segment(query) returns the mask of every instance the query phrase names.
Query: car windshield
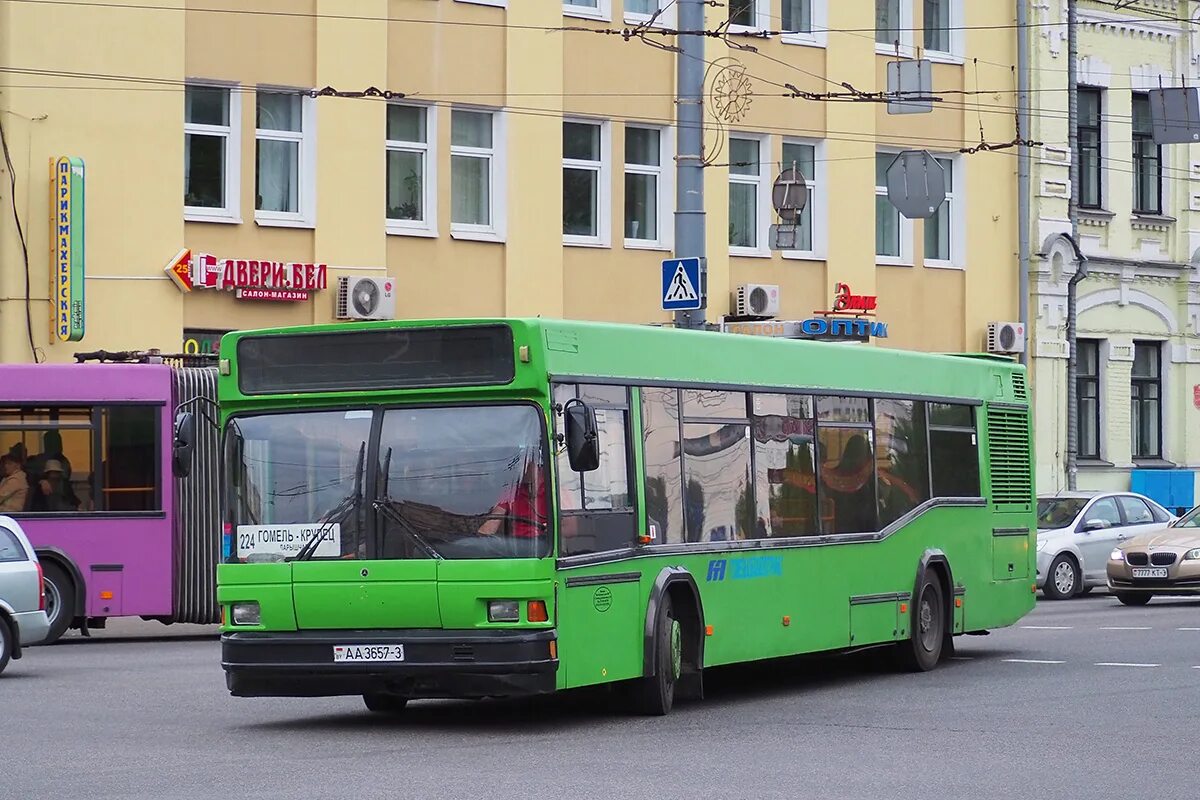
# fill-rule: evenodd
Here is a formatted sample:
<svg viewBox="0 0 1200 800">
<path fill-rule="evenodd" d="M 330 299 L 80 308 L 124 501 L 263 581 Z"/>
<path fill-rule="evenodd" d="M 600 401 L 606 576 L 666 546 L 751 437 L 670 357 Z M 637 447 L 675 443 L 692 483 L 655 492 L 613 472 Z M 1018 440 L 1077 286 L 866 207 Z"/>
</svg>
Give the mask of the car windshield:
<svg viewBox="0 0 1200 800">
<path fill-rule="evenodd" d="M 228 426 L 225 445 L 230 543 L 225 554 L 232 561 L 274 561 L 296 557 L 308 541 L 321 537 L 310 556 L 315 559 L 482 558 L 543 557 L 550 553 L 550 532 L 547 514 L 542 420 L 535 405 L 524 404 L 376 410 L 360 409 L 269 414 L 233 418 Z"/>
<path fill-rule="evenodd" d="M 1178 528 L 1200 528 L 1200 505 L 1185 514 L 1171 526 Z"/>
<path fill-rule="evenodd" d="M 1037 508 L 1037 526 L 1039 530 L 1057 529 L 1071 524 L 1087 502 L 1087 498 L 1071 497 L 1052 497 L 1048 498 L 1039 498 Z"/>
</svg>

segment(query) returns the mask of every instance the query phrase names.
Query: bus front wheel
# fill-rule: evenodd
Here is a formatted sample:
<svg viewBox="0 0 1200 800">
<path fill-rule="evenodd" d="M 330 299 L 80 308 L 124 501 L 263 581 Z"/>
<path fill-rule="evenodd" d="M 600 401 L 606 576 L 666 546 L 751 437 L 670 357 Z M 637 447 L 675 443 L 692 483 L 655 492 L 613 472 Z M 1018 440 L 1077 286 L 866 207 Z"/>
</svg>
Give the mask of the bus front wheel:
<svg viewBox="0 0 1200 800">
<path fill-rule="evenodd" d="M 655 633 L 655 654 L 653 674 L 639 679 L 635 685 L 635 704 L 640 713 L 652 716 L 663 716 L 669 713 L 673 706 L 676 686 L 682 673 L 683 643 L 682 627 L 673 610 L 670 595 L 665 592 L 656 618 Z"/>
<path fill-rule="evenodd" d="M 946 635 L 946 608 L 941 583 L 935 573 L 927 570 L 924 574 L 912 608 L 911 635 L 909 639 L 899 642 L 895 645 L 899 666 L 906 671 L 920 672 L 934 669 L 940 660 Z"/>
<path fill-rule="evenodd" d="M 50 644 L 58 640 L 68 628 L 73 620 L 76 600 L 76 586 L 65 571 L 54 562 L 43 562 L 43 568 L 46 612 L 49 619 L 49 634 L 40 644 Z"/>
</svg>

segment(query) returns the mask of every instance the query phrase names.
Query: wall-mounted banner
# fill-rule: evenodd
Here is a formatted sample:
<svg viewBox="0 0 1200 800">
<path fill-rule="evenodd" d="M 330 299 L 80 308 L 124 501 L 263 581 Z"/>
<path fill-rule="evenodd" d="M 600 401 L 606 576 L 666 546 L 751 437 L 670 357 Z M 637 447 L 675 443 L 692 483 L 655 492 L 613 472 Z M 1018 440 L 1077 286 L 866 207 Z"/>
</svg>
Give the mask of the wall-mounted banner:
<svg viewBox="0 0 1200 800">
<path fill-rule="evenodd" d="M 834 302 L 832 309 L 814 311 L 812 317 L 802 320 L 723 321 L 720 328 L 723 332 L 791 339 L 813 339 L 827 341 L 869 341 L 872 337 L 885 339 L 888 335 L 888 324 L 873 319 L 878 303 L 877 296 L 854 295 L 847 284 L 839 283 L 835 286 Z"/>
<path fill-rule="evenodd" d="M 81 341 L 85 333 L 85 167 L 82 158 L 64 156 L 50 159 L 51 215 L 51 250 L 50 293 L 52 304 L 51 324 L 52 338 L 62 342 Z"/>
<path fill-rule="evenodd" d="M 311 292 L 327 289 L 327 264 L 282 262 L 248 259 L 218 259 L 213 255 L 198 253 L 191 258 L 191 278 L 194 288 L 234 291 L 237 298 L 248 300 L 307 301 Z"/>
</svg>

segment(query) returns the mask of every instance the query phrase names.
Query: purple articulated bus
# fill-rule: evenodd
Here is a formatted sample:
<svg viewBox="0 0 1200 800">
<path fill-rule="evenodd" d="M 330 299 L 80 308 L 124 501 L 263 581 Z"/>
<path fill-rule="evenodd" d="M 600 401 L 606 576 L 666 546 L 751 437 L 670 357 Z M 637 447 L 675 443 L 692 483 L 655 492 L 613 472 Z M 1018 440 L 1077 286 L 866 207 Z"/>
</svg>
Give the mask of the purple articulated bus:
<svg viewBox="0 0 1200 800">
<path fill-rule="evenodd" d="M 76 364 L 0 365 L 0 513 L 17 517 L 43 562 L 51 642 L 70 628 L 101 628 L 109 617 L 133 616 L 170 622 L 212 623 L 220 619 L 215 597 L 215 569 L 221 549 L 217 483 L 218 443 L 215 424 L 191 425 L 195 470 L 186 478 L 174 477 L 175 415 L 183 407 L 202 417 L 216 401 L 216 370 L 204 358 L 165 356 L 148 352 L 78 354 Z"/>
</svg>

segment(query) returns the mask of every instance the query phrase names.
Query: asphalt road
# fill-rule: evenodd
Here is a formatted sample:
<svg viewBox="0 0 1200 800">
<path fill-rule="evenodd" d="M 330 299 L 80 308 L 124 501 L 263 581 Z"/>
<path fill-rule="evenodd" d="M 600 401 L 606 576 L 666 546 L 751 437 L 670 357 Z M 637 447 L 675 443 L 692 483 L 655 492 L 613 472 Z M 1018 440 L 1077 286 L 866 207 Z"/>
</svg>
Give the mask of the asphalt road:
<svg viewBox="0 0 1200 800">
<path fill-rule="evenodd" d="M 868 656 L 789 661 L 714 671 L 707 680 L 708 698 L 657 719 L 624 716 L 605 693 L 570 695 L 533 702 L 420 702 L 396 719 L 368 714 L 357 699 L 235 699 L 225 692 L 216 639 L 205 629 L 173 631 L 153 623 L 121 623 L 91 639 L 32 649 L 0 678 L 0 800 L 85 797 L 91 800 L 178 800 L 198 798 L 555 798 L 864 798 L 1175 798 L 1196 793 L 1200 710 L 1200 602 L 1159 600 L 1137 610 L 1100 595 L 1059 603 L 1043 602 L 1020 625 L 985 637 L 959 638 L 956 659 L 923 676 L 891 674 Z"/>
</svg>

